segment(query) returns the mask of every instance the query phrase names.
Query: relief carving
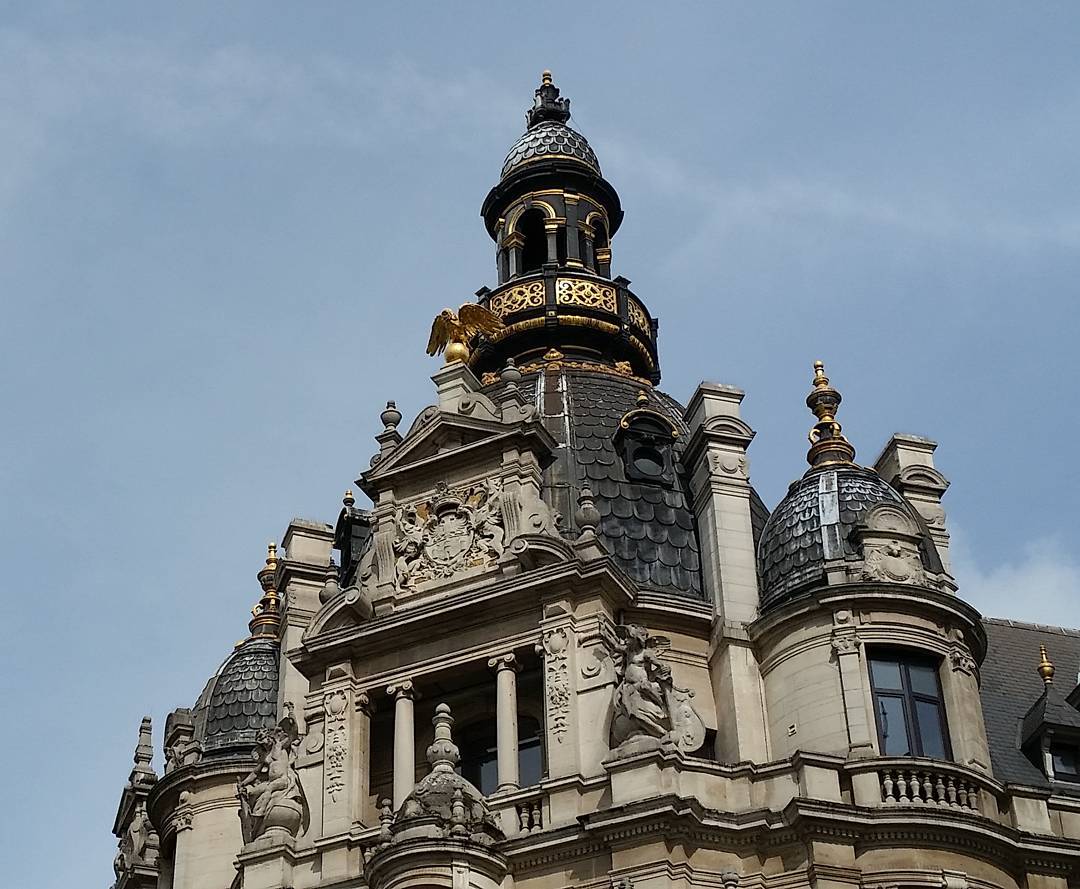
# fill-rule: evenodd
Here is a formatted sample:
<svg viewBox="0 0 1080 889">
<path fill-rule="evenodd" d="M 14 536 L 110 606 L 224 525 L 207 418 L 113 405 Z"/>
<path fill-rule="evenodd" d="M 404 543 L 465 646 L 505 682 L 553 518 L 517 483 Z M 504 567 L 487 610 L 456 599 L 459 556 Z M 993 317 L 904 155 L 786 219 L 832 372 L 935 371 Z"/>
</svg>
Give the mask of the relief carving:
<svg viewBox="0 0 1080 889">
<path fill-rule="evenodd" d="M 546 695 L 549 726 L 557 741 L 561 744 L 568 728 L 570 692 L 567 648 L 569 643 L 567 632 L 561 628 L 546 632 L 543 636 L 542 649 L 545 655 Z"/>
<path fill-rule="evenodd" d="M 615 706 L 611 729 L 611 746 L 627 753 L 659 748 L 663 743 L 671 743 L 684 752 L 690 753 L 701 747 L 705 739 L 705 728 L 691 701 L 693 693 L 674 684 L 670 667 L 659 659 L 659 650 L 670 646 L 670 641 L 664 637 L 650 636 L 645 628 L 637 625 L 617 627 L 621 663 L 617 669 L 619 683 L 615 690 Z"/>
<path fill-rule="evenodd" d="M 892 541 L 879 545 L 866 547 L 862 577 L 866 579 L 902 583 L 921 584 L 925 582 L 925 573 L 918 550 L 897 541 Z"/>
<path fill-rule="evenodd" d="M 489 478 L 486 482 L 465 488 L 451 489 L 443 482 L 437 483 L 435 496 L 424 502 L 398 508 L 394 516 L 395 534 L 392 546 L 395 559 L 395 586 L 399 591 L 412 590 L 424 582 L 452 577 L 470 568 L 492 566 L 503 553 L 505 536 L 501 507 L 502 496 L 501 481 Z"/>
<path fill-rule="evenodd" d="M 326 695 L 324 700 L 325 714 L 325 738 L 324 771 L 326 794 L 335 803 L 346 788 L 345 772 L 348 755 L 347 711 L 348 705 L 348 696 L 343 690 L 336 690 Z"/>
</svg>

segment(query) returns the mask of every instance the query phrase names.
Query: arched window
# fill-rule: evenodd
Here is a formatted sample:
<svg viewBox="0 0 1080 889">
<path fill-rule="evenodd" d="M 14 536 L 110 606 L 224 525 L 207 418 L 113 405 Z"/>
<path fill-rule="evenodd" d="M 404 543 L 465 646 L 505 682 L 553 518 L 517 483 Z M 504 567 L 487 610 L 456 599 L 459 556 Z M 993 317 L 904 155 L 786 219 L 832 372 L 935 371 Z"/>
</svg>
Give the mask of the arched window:
<svg viewBox="0 0 1080 889">
<path fill-rule="evenodd" d="M 584 265 L 591 268 L 593 264 L 589 253 L 588 246 L 587 237 L 584 231 L 579 227 L 577 231 L 578 247 L 578 256 Z"/>
<path fill-rule="evenodd" d="M 459 772 L 487 797 L 498 789 L 496 722 L 489 719 L 477 722 L 455 731 L 455 740 L 461 755 Z M 529 716 L 519 715 L 518 726 L 518 755 L 519 785 L 525 788 L 539 783 L 544 774 L 543 749 L 539 723 Z"/>
<path fill-rule="evenodd" d="M 556 247 L 557 261 L 560 266 L 565 266 L 568 257 L 567 246 L 567 231 L 565 226 L 559 226 L 556 233 Z"/>
<path fill-rule="evenodd" d="M 547 250 L 544 226 L 544 214 L 538 209 L 533 208 L 524 212 L 517 223 L 517 230 L 523 238 L 521 271 L 525 273 L 540 271 L 542 266 L 547 260 Z"/>
</svg>

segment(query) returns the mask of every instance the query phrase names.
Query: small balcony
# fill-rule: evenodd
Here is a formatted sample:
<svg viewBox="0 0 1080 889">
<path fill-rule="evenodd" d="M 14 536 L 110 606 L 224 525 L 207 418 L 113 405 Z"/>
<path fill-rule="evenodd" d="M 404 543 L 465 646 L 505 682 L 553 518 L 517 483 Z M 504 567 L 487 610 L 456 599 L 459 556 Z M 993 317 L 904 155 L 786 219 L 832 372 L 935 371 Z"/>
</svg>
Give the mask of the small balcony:
<svg viewBox="0 0 1080 889">
<path fill-rule="evenodd" d="M 984 773 L 959 764 L 924 758 L 892 757 L 850 762 L 844 768 L 851 781 L 853 801 L 856 805 L 872 807 L 928 807 L 960 811 L 997 817 L 997 799 L 1003 795 L 1004 788 Z"/>
</svg>

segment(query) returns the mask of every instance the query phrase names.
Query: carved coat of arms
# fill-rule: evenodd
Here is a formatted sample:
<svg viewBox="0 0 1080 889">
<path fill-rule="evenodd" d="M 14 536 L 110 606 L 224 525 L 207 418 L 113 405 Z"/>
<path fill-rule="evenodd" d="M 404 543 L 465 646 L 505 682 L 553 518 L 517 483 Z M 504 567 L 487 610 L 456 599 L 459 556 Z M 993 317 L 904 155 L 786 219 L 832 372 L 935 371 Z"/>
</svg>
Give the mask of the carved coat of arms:
<svg viewBox="0 0 1080 889">
<path fill-rule="evenodd" d="M 417 585 L 432 580 L 451 577 L 470 568 L 493 564 L 503 552 L 505 531 L 503 527 L 501 482 L 495 478 L 468 488 L 450 489 L 445 482 L 437 483 L 434 497 L 424 502 L 399 508 L 395 516 L 395 584 L 399 590 L 415 589 Z"/>
</svg>

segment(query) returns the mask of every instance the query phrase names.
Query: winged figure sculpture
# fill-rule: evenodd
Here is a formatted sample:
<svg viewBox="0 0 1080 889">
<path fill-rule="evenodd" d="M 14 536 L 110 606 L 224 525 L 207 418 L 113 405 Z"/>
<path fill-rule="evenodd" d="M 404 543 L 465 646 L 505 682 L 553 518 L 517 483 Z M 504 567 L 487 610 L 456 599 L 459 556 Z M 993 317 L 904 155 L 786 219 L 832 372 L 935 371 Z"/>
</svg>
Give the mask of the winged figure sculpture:
<svg viewBox="0 0 1080 889">
<path fill-rule="evenodd" d="M 449 308 L 445 309 L 434 319 L 427 349 L 427 354 L 434 356 L 444 351 L 447 363 L 454 361 L 467 361 L 470 354 L 469 341 L 478 334 L 492 335 L 504 327 L 502 320 L 496 315 L 484 307 L 474 303 L 468 303 L 461 306 L 456 313 Z"/>
</svg>

